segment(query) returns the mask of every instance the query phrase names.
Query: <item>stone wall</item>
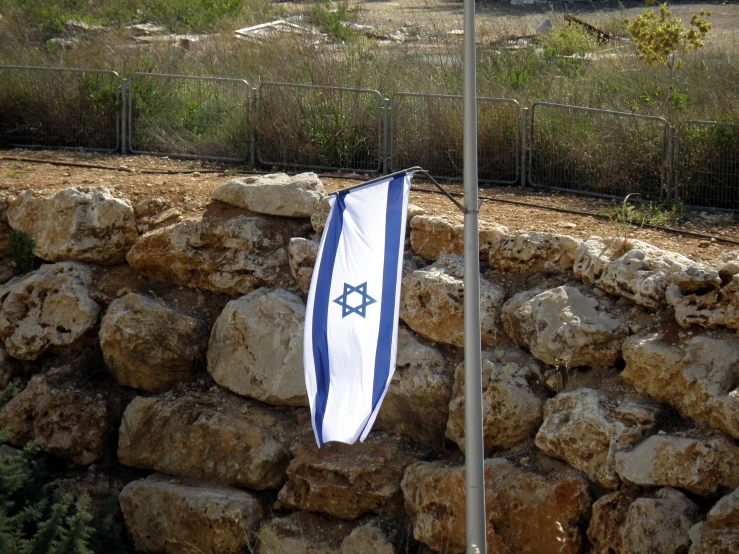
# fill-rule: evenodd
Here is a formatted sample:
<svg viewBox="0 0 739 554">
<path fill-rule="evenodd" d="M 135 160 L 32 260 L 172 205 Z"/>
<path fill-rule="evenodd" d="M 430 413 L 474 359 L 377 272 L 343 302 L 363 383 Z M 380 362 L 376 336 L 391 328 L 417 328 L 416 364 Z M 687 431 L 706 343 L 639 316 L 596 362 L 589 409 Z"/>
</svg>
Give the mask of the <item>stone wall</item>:
<svg viewBox="0 0 739 554">
<path fill-rule="evenodd" d="M 19 378 L 24 388 L 0 413 L 0 426 L 10 428 L 14 447 L 39 437 L 47 454 L 64 462 L 78 491 L 106 476 L 119 501 L 130 543 L 140 552 L 263 553 L 462 553 L 465 539 L 464 464 L 463 272 L 460 225 L 411 207 L 404 265 L 397 368 L 373 432 L 363 444 L 315 446 L 302 373 L 302 331 L 306 295 L 326 212 L 325 191 L 315 174 L 232 179 L 219 188 L 203 213 L 184 218 L 156 199 L 135 205 L 104 188 L 73 187 L 49 198 L 30 192 L 3 200 L 3 221 L 33 237 L 42 267 L 21 276 L 10 259 L 0 263 L 0 387 Z M 739 252 L 707 265 L 635 240 L 593 237 L 584 242 L 568 236 L 543 233 L 512 233 L 497 224 L 483 223 L 480 231 L 484 433 L 488 551 L 499 553 L 726 553 L 739 551 L 739 317 Z"/>
</svg>

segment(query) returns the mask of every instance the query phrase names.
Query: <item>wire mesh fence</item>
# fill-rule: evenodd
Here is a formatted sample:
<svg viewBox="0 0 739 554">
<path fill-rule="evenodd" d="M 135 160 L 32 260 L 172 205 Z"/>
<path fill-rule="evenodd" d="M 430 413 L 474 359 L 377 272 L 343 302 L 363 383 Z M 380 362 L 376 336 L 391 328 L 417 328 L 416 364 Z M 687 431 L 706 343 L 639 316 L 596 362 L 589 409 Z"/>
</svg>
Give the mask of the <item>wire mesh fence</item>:
<svg viewBox="0 0 739 554">
<path fill-rule="evenodd" d="M 115 71 L 15 66 L 0 66 L 0 147 L 59 148 L 113 151 L 119 149 L 120 131 L 120 77 Z"/>
<path fill-rule="evenodd" d="M 665 181 L 669 171 L 667 151 L 667 123 L 663 118 L 588 108 L 538 102 L 533 104 L 531 111 L 528 180 L 529 184 L 583 193 L 615 197 L 623 197 L 631 193 L 639 193 L 643 200 L 661 201 L 664 197 Z"/>
<path fill-rule="evenodd" d="M 389 145 L 390 165 L 392 170 L 418 165 L 423 167 L 435 178 L 459 179 L 463 177 L 463 96 L 397 93 L 392 96 Z M 519 173 L 519 162 L 520 106 L 516 100 L 481 97 L 477 99 L 478 137 L 478 179 L 482 182 L 509 184 L 516 183 Z"/>
<path fill-rule="evenodd" d="M 247 160 L 249 148 L 248 131 L 251 96 L 251 89 L 246 80 L 209 77 L 189 76 L 148 73 L 133 73 L 130 77 L 130 89 L 128 95 L 129 139 L 130 151 L 134 153 L 155 154 L 197 158 L 242 161 Z"/>
<path fill-rule="evenodd" d="M 687 121 L 679 126 L 676 153 L 677 184 L 676 191 L 678 199 L 685 204 L 694 207 L 706 207 L 727 210 L 739 210 L 739 122 L 730 122 Z"/>
<path fill-rule="evenodd" d="M 261 164 L 278 166 L 370 172 L 379 172 L 382 167 L 383 101 L 379 92 L 372 90 L 279 83 L 262 83 L 259 90 L 259 106 L 254 118 L 258 160 Z"/>
</svg>

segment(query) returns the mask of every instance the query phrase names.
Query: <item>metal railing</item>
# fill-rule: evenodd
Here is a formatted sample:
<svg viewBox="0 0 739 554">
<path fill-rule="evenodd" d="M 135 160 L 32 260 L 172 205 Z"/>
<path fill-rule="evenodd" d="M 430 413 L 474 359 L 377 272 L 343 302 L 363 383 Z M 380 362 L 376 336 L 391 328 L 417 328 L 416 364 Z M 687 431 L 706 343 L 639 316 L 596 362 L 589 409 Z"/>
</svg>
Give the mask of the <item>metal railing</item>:
<svg viewBox="0 0 739 554">
<path fill-rule="evenodd" d="M 383 164 L 383 97 L 375 90 L 265 82 L 259 87 L 258 108 L 254 118 L 258 160 L 260 164 L 313 169 L 324 169 L 379 173 Z"/>
<path fill-rule="evenodd" d="M 130 76 L 127 93 L 128 107 L 128 145 L 131 153 L 166 155 L 179 157 L 239 161 L 247 161 L 249 154 L 249 121 L 252 90 L 246 80 L 210 77 L 175 75 L 152 73 L 134 73 Z"/>
<path fill-rule="evenodd" d="M 463 159 L 463 96 L 413 93 L 395 93 L 392 98 L 390 116 L 389 147 L 389 164 L 391 170 L 418 165 L 424 167 L 434 178 L 462 179 Z M 477 97 L 478 136 L 478 177 L 481 182 L 512 184 L 519 179 L 520 147 L 520 106 L 516 100 L 484 97 Z"/>
<path fill-rule="evenodd" d="M 120 137 L 120 77 L 116 71 L 18 66 L 0 66 L 0 146 L 10 147 L 79 149 L 112 152 L 118 150 Z"/>
<path fill-rule="evenodd" d="M 739 211 L 739 122 L 688 121 L 679 125 L 676 146 L 676 197 L 686 205 L 693 207 L 705 207 L 717 209 Z"/>
<path fill-rule="evenodd" d="M 661 201 L 665 199 L 670 176 L 670 156 L 667 142 L 669 137 L 667 121 L 659 117 L 541 102 L 532 105 L 529 125 L 528 184 L 606 197 L 623 197 L 631 193 L 639 193 L 643 200 Z"/>
</svg>

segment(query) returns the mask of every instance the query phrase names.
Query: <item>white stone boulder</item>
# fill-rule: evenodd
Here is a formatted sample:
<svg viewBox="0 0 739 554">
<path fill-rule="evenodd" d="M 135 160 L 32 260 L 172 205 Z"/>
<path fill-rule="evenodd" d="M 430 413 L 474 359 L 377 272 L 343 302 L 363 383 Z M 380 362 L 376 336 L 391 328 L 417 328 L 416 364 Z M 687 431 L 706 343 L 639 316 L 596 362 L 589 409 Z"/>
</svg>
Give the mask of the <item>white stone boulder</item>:
<svg viewBox="0 0 739 554">
<path fill-rule="evenodd" d="M 279 488 L 286 479 L 286 469 L 291 458 L 288 444 L 296 426 L 293 418 L 281 411 L 219 391 L 178 397 L 136 397 L 126 408 L 119 431 L 118 458 L 123 465 L 153 470 L 171 475 L 257 490 Z"/>
<path fill-rule="evenodd" d="M 739 329 L 739 277 L 735 263 L 729 263 L 717 270 L 704 265 L 696 265 L 677 273 L 666 290 L 666 301 L 675 311 L 675 318 L 682 327 L 697 325 L 710 329 L 724 327 Z"/>
<path fill-rule="evenodd" d="M 665 290 L 675 274 L 695 264 L 692 260 L 680 254 L 662 250 L 645 242 L 629 239 L 613 239 L 604 241 L 598 237 L 592 237 L 577 248 L 573 267 L 574 275 L 586 284 L 592 284 L 611 294 L 624 297 L 643 307 L 652 310 L 659 310 L 665 304 Z"/>
<path fill-rule="evenodd" d="M 398 332 L 398 347 L 395 371 L 375 423 L 375 428 L 383 428 L 393 433 L 409 437 L 416 442 L 438 446 L 442 445 L 448 414 L 448 405 L 452 394 L 453 378 L 452 372 L 441 353 L 436 349 L 421 343 L 406 327 L 401 325 Z"/>
<path fill-rule="evenodd" d="M 99 334 L 100 344 L 107 370 L 119 385 L 154 392 L 162 392 L 171 388 L 178 383 L 194 375 L 207 347 L 207 336 L 203 322 L 170 308 L 156 300 L 142 295 L 130 293 L 112 302 L 102 320 Z"/>
<path fill-rule="evenodd" d="M 74 262 L 62 262 L 56 264 L 44 265 L 34 272 L 12 280 L 0 287 L 0 336 L 9 355 L 21 360 L 36 360 L 45 350 L 67 347 L 85 335 L 96 324 L 100 308 L 90 296 L 88 289 L 92 279 L 92 273 L 88 267 Z"/>
<path fill-rule="evenodd" d="M 330 209 L 329 199 L 327 195 L 321 199 L 317 208 L 310 217 L 313 230 L 320 235 L 325 227 Z"/>
<path fill-rule="evenodd" d="M 138 240 L 127 255 L 128 264 L 138 272 L 164 282 L 234 295 L 245 294 L 262 286 L 291 287 L 293 283 L 288 264 L 287 248 L 291 237 L 306 235 L 310 227 L 306 221 L 251 214 L 221 203 L 213 203 L 200 219 L 192 219 L 147 233 Z"/>
<path fill-rule="evenodd" d="M 208 371 L 217 383 L 238 394 L 276 405 L 308 406 L 308 402 L 303 369 L 303 327 L 305 316 L 305 303 L 297 295 L 281 289 L 258 289 L 236 300 L 229 301 L 213 327 L 207 353 Z"/>
<path fill-rule="evenodd" d="M 53 262 L 70 260 L 103 264 L 118 264 L 124 262 L 126 254 L 138 237 L 135 214 L 129 200 L 114 196 L 107 187 L 74 187 L 60 191 L 54 197 L 39 197 L 31 189 L 18 196 L 8 207 L 8 218 L 10 226 L 29 235 L 35 242 L 34 254 L 47 261 Z"/>
<path fill-rule="evenodd" d="M 720 499 L 707 514 L 705 521 L 698 524 L 691 529 L 690 534 L 693 543 L 688 554 L 726 554 L 739 552 L 739 487 L 731 493 Z"/>
<path fill-rule="evenodd" d="M 464 346 L 464 319 L 463 315 L 464 289 L 463 276 L 464 272 L 463 259 L 457 256 L 444 256 L 432 265 L 415 271 L 403 279 L 400 308 L 400 317 L 413 331 L 430 340 L 460 347 Z M 486 346 L 495 346 L 499 340 L 499 329 L 500 310 L 505 298 L 505 289 L 481 277 L 480 282 L 480 304 L 482 344 Z"/>
<path fill-rule="evenodd" d="M 524 552 L 535 554 L 578 554 L 583 542 L 579 525 L 588 517 L 590 509 L 589 487 L 585 479 L 568 470 L 552 471 L 546 476 L 519 467 L 505 458 L 485 459 L 484 465 L 487 541 L 488 551 L 503 554 L 516 554 Z M 430 547 L 433 551 L 454 554 L 465 552 L 465 474 L 463 466 L 451 466 L 443 462 L 418 462 L 408 468 L 401 484 L 405 500 L 406 510 L 412 521 L 414 538 Z"/>
<path fill-rule="evenodd" d="M 681 488 L 701 496 L 710 496 L 721 488 L 736 488 L 739 484 L 739 448 L 730 440 L 723 437 L 709 438 L 695 438 L 670 435 L 653 435 L 629 451 L 616 453 L 616 471 L 624 483 L 645 487 L 666 486 Z"/>
<path fill-rule="evenodd" d="M 615 468 L 615 457 L 618 452 L 632 447 L 654 428 L 660 410 L 658 405 L 627 398 L 618 404 L 611 401 L 606 394 L 594 389 L 582 388 L 574 391 L 561 393 L 546 402 L 544 409 L 544 421 L 537 434 L 535 443 L 538 448 L 548 455 L 565 461 L 574 468 L 584 472 L 593 481 L 606 488 L 616 488 L 621 484 Z"/>
<path fill-rule="evenodd" d="M 513 234 L 502 234 L 493 240 L 489 252 L 489 264 L 495 269 L 506 272 L 530 274 L 542 272 L 570 271 L 574 262 L 575 252 L 581 241 L 568 235 L 560 235 L 533 231 Z"/>
<path fill-rule="evenodd" d="M 589 294 L 577 287 L 561 286 L 547 291 L 532 290 L 517 294 L 504 304 L 501 318 L 507 334 L 520 346 L 527 348 L 535 357 L 548 364 L 568 368 L 584 366 L 590 367 L 613 366 L 621 357 L 621 345 L 630 332 L 625 322 L 613 308 L 613 304 L 609 299 Z"/>
<path fill-rule="evenodd" d="M 411 231 L 410 236 L 411 246 L 414 252 L 427 260 L 434 261 L 445 255 L 463 255 L 463 244 L 464 226 L 462 222 L 456 222 L 441 216 L 431 215 L 419 215 L 412 218 L 410 222 Z M 507 232 L 507 228 L 500 225 L 480 220 L 478 233 L 480 249 L 484 251 L 490 248 L 490 244 L 500 235 Z"/>
<path fill-rule="evenodd" d="M 265 513 L 263 503 L 254 494 L 237 489 L 174 479 L 168 476 L 155 474 L 145 479 L 131 482 L 121 492 L 119 500 L 125 525 L 137 551 L 176 554 L 191 552 L 214 554 L 240 554 L 256 543 L 260 521 Z"/>
<path fill-rule="evenodd" d="M 626 366 L 620 377 L 639 391 L 676 408 L 683 417 L 691 418 L 698 422 L 707 424 L 739 440 L 739 390 L 735 388 L 739 383 L 739 340 L 726 338 L 722 339 L 699 335 L 674 343 L 662 333 L 653 333 L 648 335 L 631 337 L 624 342 L 623 351 Z"/>
<path fill-rule="evenodd" d="M 508 449 L 535 435 L 542 421 L 542 410 L 543 398 L 534 385 L 539 378 L 536 366 L 532 364 L 485 360 L 482 364 L 483 436 L 485 455 L 490 456 L 494 451 Z M 464 453 L 465 447 L 465 383 L 464 364 L 459 364 L 456 369 L 453 396 L 449 405 L 449 417 L 446 430 L 446 437 L 455 442 Z"/>
<path fill-rule="evenodd" d="M 308 295 L 314 268 L 320 242 L 298 237 L 290 239 L 288 247 L 288 257 L 290 269 L 293 278 L 297 283 L 300 290 L 303 294 Z"/>
<path fill-rule="evenodd" d="M 213 191 L 211 198 L 237 207 L 247 209 L 253 212 L 286 217 L 309 218 L 317 209 L 321 200 L 326 194 L 320 178 L 314 173 L 302 173 L 291 177 L 283 173 L 232 178 Z"/>
</svg>

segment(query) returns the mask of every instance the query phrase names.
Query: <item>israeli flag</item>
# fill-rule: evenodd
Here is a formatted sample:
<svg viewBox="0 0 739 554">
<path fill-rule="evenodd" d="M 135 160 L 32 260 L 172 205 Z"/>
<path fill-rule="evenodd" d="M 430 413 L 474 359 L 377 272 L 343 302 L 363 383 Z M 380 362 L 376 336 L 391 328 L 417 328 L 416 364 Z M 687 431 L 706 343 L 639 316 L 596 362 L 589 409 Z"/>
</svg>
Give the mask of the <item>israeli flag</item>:
<svg viewBox="0 0 739 554">
<path fill-rule="evenodd" d="M 331 207 L 318 252 L 307 302 L 304 332 L 304 371 L 317 446 L 333 441 L 353 444 L 357 439 L 364 440 L 372 427 L 393 374 L 396 362 L 398 318 L 406 218 L 412 170 L 340 192 L 329 199 Z"/>
</svg>

